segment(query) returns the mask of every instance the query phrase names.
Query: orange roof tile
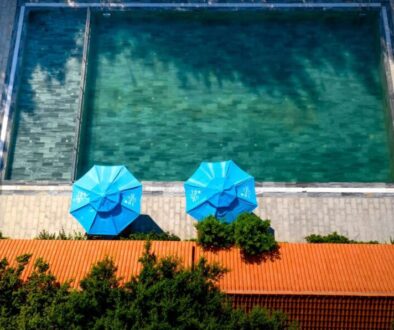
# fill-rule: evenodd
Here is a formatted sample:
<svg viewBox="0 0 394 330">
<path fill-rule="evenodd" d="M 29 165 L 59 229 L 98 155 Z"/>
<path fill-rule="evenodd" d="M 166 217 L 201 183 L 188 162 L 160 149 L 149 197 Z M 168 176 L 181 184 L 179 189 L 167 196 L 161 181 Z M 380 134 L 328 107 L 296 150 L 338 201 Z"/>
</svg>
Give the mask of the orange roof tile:
<svg viewBox="0 0 394 330">
<path fill-rule="evenodd" d="M 131 276 L 139 273 L 141 266 L 138 260 L 143 253 L 145 241 L 122 241 L 100 240 L 83 241 L 31 240 L 10 240 L 0 240 L 0 259 L 6 257 L 11 264 L 15 264 L 14 261 L 17 256 L 28 253 L 33 255 L 22 276 L 24 280 L 31 273 L 34 262 L 38 257 L 42 257 L 50 266 L 50 270 L 60 282 L 73 279 L 72 285 L 76 287 L 81 279 L 88 273 L 93 264 L 108 256 L 112 258 L 118 268 L 117 276 L 125 280 L 129 280 Z M 173 256 L 177 258 L 187 267 L 191 266 L 192 245 L 188 242 L 175 242 L 156 241 L 152 243 L 152 250 L 158 257 Z"/>
<path fill-rule="evenodd" d="M 255 263 L 245 262 L 236 248 L 215 253 L 204 251 L 192 242 L 163 242 L 152 242 L 152 250 L 160 257 L 173 255 L 180 259 L 185 266 L 190 267 L 192 262 L 193 247 L 195 251 L 195 262 L 201 256 L 205 256 L 209 262 L 218 262 L 230 271 L 219 282 L 219 287 L 227 293 L 240 294 L 308 294 L 386 296 L 394 296 L 394 245 L 338 244 L 281 243 L 278 257 Z M 0 240 L 0 258 L 6 257 L 10 262 L 15 260 L 16 256 L 26 253 L 32 253 L 33 257 L 24 274 L 24 279 L 31 272 L 33 261 L 38 257 L 43 257 L 50 265 L 51 270 L 61 282 L 73 278 L 75 287 L 90 269 L 92 264 L 110 255 L 118 267 L 118 276 L 127 280 L 141 269 L 138 260 L 143 251 L 144 241 L 70 241 L 12 240 Z"/>
<path fill-rule="evenodd" d="M 260 306 L 272 310 L 281 310 L 292 320 L 299 321 L 300 329 L 305 330 L 323 329 L 332 330 L 363 330 L 380 329 L 384 330 L 391 329 L 392 320 L 394 320 L 394 297 L 374 296 L 356 296 L 316 295 L 281 295 L 277 294 L 257 295 L 248 295 L 237 294 L 229 296 L 234 307 L 250 311 L 256 306 Z"/>
<path fill-rule="evenodd" d="M 219 282 L 221 289 L 228 293 L 241 294 L 302 294 L 367 295 L 372 296 L 377 295 L 394 296 L 394 245 L 338 244 L 281 243 L 278 257 L 258 263 L 248 263 L 243 261 L 238 249 L 234 249 L 212 253 L 205 253 L 200 250 L 196 253 L 197 257 L 203 255 L 211 262 L 218 262 L 231 271 Z"/>
</svg>

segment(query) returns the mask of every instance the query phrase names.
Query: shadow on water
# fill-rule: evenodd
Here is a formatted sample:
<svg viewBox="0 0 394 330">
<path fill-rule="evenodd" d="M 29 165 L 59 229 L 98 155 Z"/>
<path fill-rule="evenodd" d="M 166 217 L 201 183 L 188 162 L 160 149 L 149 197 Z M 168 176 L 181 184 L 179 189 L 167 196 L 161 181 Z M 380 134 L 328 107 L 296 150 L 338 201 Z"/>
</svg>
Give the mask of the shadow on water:
<svg viewBox="0 0 394 330">
<path fill-rule="evenodd" d="M 257 96 L 268 95 L 277 100 L 289 99 L 299 110 L 292 108 L 285 113 L 277 112 L 273 116 L 292 117 L 283 124 L 296 127 L 297 121 L 314 125 L 314 110 L 320 106 L 324 89 L 316 78 L 316 71 L 329 72 L 333 77 L 354 73 L 357 80 L 363 84 L 368 91 L 379 91 L 381 82 L 375 72 L 379 59 L 375 51 L 367 51 L 365 45 L 371 45 L 371 49 L 379 49 L 378 20 L 376 15 L 361 16 L 357 13 L 336 14 L 314 13 L 293 14 L 289 13 L 233 12 L 222 13 L 202 11 L 187 12 L 159 11 L 134 11 L 130 13 L 111 13 L 111 17 L 104 17 L 99 13 L 93 17 L 92 49 L 100 43 L 100 34 L 112 31 L 107 47 L 97 47 L 98 52 L 91 52 L 88 76 L 97 75 L 97 57 L 106 59 L 112 65 L 116 65 L 119 52 L 128 59 L 124 69 L 129 75 L 128 84 L 143 85 L 133 74 L 133 60 L 140 59 L 149 64 L 154 74 L 163 74 L 163 66 L 174 71 L 183 89 L 188 90 L 197 82 L 209 90 L 213 84 L 224 87 L 224 83 L 242 84 L 242 88 Z M 85 16 L 85 11 L 68 10 L 30 12 L 28 36 L 25 51 L 21 86 L 19 95 L 17 116 L 31 117 L 33 125 L 47 121 L 50 107 L 60 111 L 64 127 L 54 128 L 64 132 L 66 124 L 74 124 L 70 118 L 64 119 L 63 115 L 77 97 L 68 92 L 61 94 L 60 88 L 66 85 L 69 59 L 80 58 L 82 47 L 78 43 Z M 28 167 L 30 171 L 43 168 L 52 170 L 45 177 L 55 177 L 70 164 L 69 152 L 57 152 L 54 158 L 51 150 L 44 155 L 41 150 L 48 147 L 40 138 L 42 132 L 30 134 L 28 121 L 22 123 L 18 118 L 15 125 L 24 125 L 23 129 L 16 127 L 14 141 L 21 134 L 31 137 L 35 148 L 35 156 L 23 157 L 29 153 L 25 149 L 19 156 L 19 170 L 23 172 L 23 164 L 36 164 Z M 105 160 L 111 159 L 115 151 L 111 139 L 106 139 L 109 145 L 105 154 Z M 61 137 L 50 149 L 60 150 L 67 142 L 67 137 Z M 90 104 L 87 109 L 95 108 L 95 96 L 87 93 Z M 87 92 L 96 93 L 93 78 Z M 116 101 L 119 88 L 114 88 L 111 102 Z M 48 159 L 44 163 L 35 161 L 44 156 Z M 126 155 L 127 159 L 134 157 L 135 152 Z M 16 150 L 12 148 L 10 160 Z M 46 132 L 52 129 L 44 126 Z M 88 129 L 82 133 L 89 135 Z M 289 111 L 298 112 L 295 116 Z M 84 150 L 82 157 L 89 152 Z M 189 161 L 195 163 L 195 157 Z M 66 36 L 64 40 L 58 36 Z M 163 161 L 168 161 L 161 155 Z"/>
<path fill-rule="evenodd" d="M 380 52 L 377 14 L 308 12 L 295 12 L 220 11 L 136 11 L 115 13 L 104 17 L 101 12 L 93 14 L 91 48 L 89 57 L 86 114 L 85 143 L 80 168 L 87 170 L 94 162 L 125 163 L 141 178 L 148 180 L 173 180 L 186 179 L 188 169 L 194 168 L 199 160 L 213 161 L 232 158 L 259 180 L 277 181 L 386 181 L 386 174 L 380 165 L 387 162 L 384 146 L 382 113 L 378 113 L 383 93 L 379 71 Z M 332 165 L 334 158 L 341 166 Z M 368 171 L 377 174 L 372 178 Z M 361 107 L 363 116 L 359 116 Z"/>
<path fill-rule="evenodd" d="M 20 88 L 19 99 L 25 104 L 31 104 L 31 107 L 23 111 L 33 113 L 40 104 L 36 104 L 34 96 L 42 91 L 36 87 L 40 87 L 49 89 L 56 83 L 64 86 L 68 69 L 67 64 L 72 57 L 81 62 L 82 44 L 81 29 L 84 25 L 86 14 L 84 10 L 77 10 L 51 9 L 49 10 L 34 10 L 29 12 L 25 21 L 25 40 L 21 67 L 23 68 L 20 79 Z M 41 70 L 42 74 L 39 82 L 35 77 L 36 72 Z M 34 85 L 38 82 L 41 86 Z"/>
<path fill-rule="evenodd" d="M 33 10 L 28 12 L 25 21 L 17 81 L 17 93 L 14 113 L 12 135 L 9 151 L 6 178 L 19 180 L 52 179 L 46 174 L 40 175 L 41 170 L 50 166 L 44 164 L 44 158 L 57 149 L 64 151 L 54 156 L 65 162 L 66 166 L 59 164 L 54 165 L 53 179 L 61 179 L 62 170 L 71 171 L 65 168 L 69 162 L 71 155 L 66 152 L 70 140 L 64 131 L 65 127 L 71 125 L 70 118 L 74 117 L 73 106 L 78 95 L 82 42 L 81 34 L 83 30 L 86 14 L 85 10 L 52 10 Z M 47 136 L 56 135 L 58 130 L 63 130 L 62 135 L 48 143 L 43 142 Z M 53 159 L 48 158 L 46 162 L 51 163 Z M 70 71 L 73 76 L 70 83 Z M 59 145 L 67 145 L 64 149 Z M 34 144 L 34 150 L 30 149 Z"/>
<path fill-rule="evenodd" d="M 240 82 L 258 95 L 262 90 L 275 98 L 290 98 L 300 108 L 305 108 L 312 103 L 318 108 L 322 92 L 316 80 L 308 71 L 311 66 L 323 71 L 329 69 L 339 76 L 349 71 L 357 73 L 357 78 L 370 89 L 377 90 L 381 89 L 379 78 L 376 74 L 377 65 L 365 65 L 379 59 L 375 51 L 364 51 L 366 42 L 379 49 L 377 15 L 361 15 L 357 13 L 326 14 L 321 12 L 291 14 L 287 13 L 266 13 L 251 11 L 222 12 L 219 16 L 215 11 L 200 10 L 192 12 L 141 12 L 112 14 L 111 17 L 103 17 L 100 12 L 95 18 L 98 39 L 101 33 L 116 26 L 120 29 L 112 47 L 100 49 L 100 56 L 106 56 L 110 62 L 116 63 L 117 50 L 127 53 L 132 66 L 132 59 L 139 58 L 151 63 L 154 71 L 157 59 L 168 68 L 175 68 L 179 80 L 185 89 L 189 88 L 191 80 L 198 80 L 210 89 L 213 77 L 220 86 L 225 81 Z M 130 83 L 137 84 L 130 68 Z"/>
</svg>

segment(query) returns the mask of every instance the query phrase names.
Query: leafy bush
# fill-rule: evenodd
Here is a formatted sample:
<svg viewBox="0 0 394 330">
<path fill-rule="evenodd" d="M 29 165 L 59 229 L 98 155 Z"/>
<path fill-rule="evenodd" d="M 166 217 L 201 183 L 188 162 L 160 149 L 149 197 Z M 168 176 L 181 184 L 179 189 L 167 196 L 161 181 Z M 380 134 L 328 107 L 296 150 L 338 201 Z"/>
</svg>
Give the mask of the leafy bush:
<svg viewBox="0 0 394 330">
<path fill-rule="evenodd" d="M 196 227 L 197 231 L 197 242 L 205 248 L 208 249 L 228 248 L 234 244 L 234 240 L 233 229 L 232 225 L 227 224 L 217 219 L 213 216 L 209 216 L 202 221 L 197 223 Z"/>
<path fill-rule="evenodd" d="M 177 236 L 167 232 L 160 233 L 152 232 L 146 233 L 132 233 L 126 236 L 115 237 L 112 239 L 129 240 L 148 240 L 169 241 L 180 241 L 180 238 Z M 54 233 L 50 233 L 43 229 L 35 239 L 46 240 L 84 240 L 88 239 L 87 236 L 79 232 L 75 232 L 72 234 L 66 234 L 63 228 L 58 234 Z M 90 239 L 103 239 L 103 236 L 89 236 L 89 240 Z"/>
<path fill-rule="evenodd" d="M 64 230 L 62 229 L 58 234 L 54 233 L 50 233 L 45 230 L 42 230 L 35 239 L 44 240 L 85 240 L 87 239 L 85 235 L 79 232 L 75 232 L 72 234 L 66 234 Z"/>
<path fill-rule="evenodd" d="M 270 220 L 262 220 L 254 214 L 246 213 L 242 213 L 233 223 L 228 224 L 219 220 L 212 216 L 208 217 L 196 225 L 197 231 L 197 242 L 206 249 L 214 249 L 227 248 L 236 245 L 240 248 L 243 254 L 248 257 L 253 257 L 258 256 L 266 252 L 273 251 L 278 247 L 273 234 L 269 231 L 270 225 Z"/>
<path fill-rule="evenodd" d="M 273 234 L 269 231 L 270 227 L 270 221 L 261 219 L 253 213 L 244 213 L 239 216 L 233 224 L 234 228 L 234 239 L 236 244 L 246 256 L 251 257 L 258 256 L 265 252 L 273 251 L 278 247 Z"/>
<path fill-rule="evenodd" d="M 374 244 L 378 244 L 378 241 L 373 241 L 363 242 L 352 240 L 351 240 L 347 237 L 339 234 L 336 232 L 334 232 L 329 234 L 324 236 L 325 235 L 312 234 L 308 236 L 304 237 L 308 243 L 333 243 L 348 244 L 353 243 L 351 244 L 359 243 Z"/>
<path fill-rule="evenodd" d="M 6 239 L 6 236 L 5 238 L 0 230 L 0 239 Z"/>
<path fill-rule="evenodd" d="M 242 311 L 232 309 L 224 294 L 218 289 L 216 282 L 223 274 L 223 269 L 216 265 L 210 265 L 202 258 L 193 269 L 183 268 L 176 260 L 170 257 L 159 260 L 149 251 L 149 244 L 141 259 L 142 271 L 123 286 L 116 276 L 116 267 L 111 259 L 107 258 L 95 264 L 89 273 L 80 283 L 81 290 L 72 290 L 68 284 L 60 284 L 50 272 L 48 264 L 39 258 L 35 263 L 33 272 L 26 281 L 21 281 L 21 274 L 30 257 L 26 255 L 19 257 L 17 267 L 10 267 L 4 258 L 0 263 L 0 329 L 220 329 L 289 329 L 289 323 L 285 315 L 279 312 L 271 313 L 262 309 L 254 309 L 249 315 Z"/>
<path fill-rule="evenodd" d="M 348 238 L 342 235 L 339 235 L 336 231 L 332 233 L 325 236 L 324 235 L 312 234 L 306 237 L 305 238 L 308 243 L 341 243 L 346 244 L 351 242 Z"/>
<path fill-rule="evenodd" d="M 121 236 L 118 238 L 121 240 L 144 240 L 171 241 L 180 241 L 181 239 L 177 236 L 168 232 L 164 232 L 160 233 L 152 232 L 145 233 L 139 232 L 134 232 L 125 237 Z"/>
</svg>

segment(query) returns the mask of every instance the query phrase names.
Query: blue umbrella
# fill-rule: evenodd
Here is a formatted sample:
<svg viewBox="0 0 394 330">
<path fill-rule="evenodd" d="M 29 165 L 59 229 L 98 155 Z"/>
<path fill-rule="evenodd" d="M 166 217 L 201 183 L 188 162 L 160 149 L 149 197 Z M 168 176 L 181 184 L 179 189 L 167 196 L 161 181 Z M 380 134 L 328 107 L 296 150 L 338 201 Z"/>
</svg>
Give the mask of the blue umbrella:
<svg viewBox="0 0 394 330">
<path fill-rule="evenodd" d="M 141 206 L 142 184 L 129 172 L 125 166 L 93 166 L 85 175 L 74 183 L 72 197 L 70 212 L 80 223 L 89 235 L 117 235 L 139 216 Z"/>
<path fill-rule="evenodd" d="M 237 166 L 232 160 L 228 161 L 211 163 L 207 162 L 203 162 L 196 171 L 184 184 L 186 196 L 186 209 L 189 214 L 200 221 L 211 214 L 220 219 L 224 219 L 229 222 L 234 221 L 239 214 L 245 212 L 250 212 L 257 207 L 257 203 L 254 182 L 254 178 Z"/>
</svg>

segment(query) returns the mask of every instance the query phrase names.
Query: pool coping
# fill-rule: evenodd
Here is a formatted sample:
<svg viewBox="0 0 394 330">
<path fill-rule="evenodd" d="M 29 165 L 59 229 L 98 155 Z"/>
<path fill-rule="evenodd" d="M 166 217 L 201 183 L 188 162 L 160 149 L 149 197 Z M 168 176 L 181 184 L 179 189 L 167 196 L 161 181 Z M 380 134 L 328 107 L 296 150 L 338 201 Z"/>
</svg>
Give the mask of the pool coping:
<svg viewBox="0 0 394 330">
<path fill-rule="evenodd" d="M 273 182 L 255 182 L 255 189 L 257 197 L 272 195 L 289 195 L 314 197 L 325 196 L 357 196 L 373 198 L 386 197 L 394 197 L 394 184 L 390 185 L 382 184 L 374 184 L 367 187 L 362 184 L 340 184 L 336 183 L 322 184 L 281 183 Z M 65 193 L 69 194 L 72 190 L 72 183 L 58 183 L 50 182 L 32 183 L 26 182 L 22 183 L 18 182 L 14 182 L 0 185 L 0 194 L 16 194 L 47 193 Z M 180 181 L 172 181 L 168 182 L 142 181 L 144 195 L 169 196 L 184 196 L 184 183 Z"/>
<path fill-rule="evenodd" d="M 17 29 L 14 48 L 13 51 L 9 80 L 7 83 L 7 88 L 5 94 L 5 99 L 3 111 L 0 111 L 0 114 L 3 113 L 2 119 L 2 123 L 0 135 L 0 178 L 3 179 L 6 164 L 5 158 L 7 142 L 7 138 L 9 133 L 9 129 L 8 125 L 10 121 L 11 113 L 11 108 L 13 99 L 15 80 L 18 61 L 21 45 L 21 40 L 23 27 L 25 16 L 25 6 L 21 6 L 18 18 Z"/>
<path fill-rule="evenodd" d="M 77 111 L 76 134 L 76 141 L 73 154 L 73 168 L 71 172 L 72 180 L 67 182 L 55 181 L 18 181 L 4 180 L 5 170 L 5 157 L 8 133 L 10 129 L 8 125 L 12 116 L 11 111 L 12 101 L 23 27 L 27 9 L 54 8 L 87 8 L 88 17 L 90 8 L 109 9 L 153 8 L 188 8 L 192 9 L 205 8 L 229 9 L 233 8 L 268 9 L 364 9 L 380 9 L 381 23 L 383 28 L 382 39 L 382 54 L 384 58 L 384 68 L 387 86 L 387 90 L 390 113 L 391 131 L 394 132 L 394 60 L 392 51 L 391 34 L 386 5 L 381 2 L 367 2 L 345 3 L 341 2 L 331 3 L 137 3 L 26 3 L 20 7 L 15 44 L 13 52 L 9 83 L 7 87 L 2 129 L 0 135 L 0 166 L 0 179 L 0 193 L 7 191 L 43 191 L 64 189 L 60 187 L 70 187 L 63 191 L 69 191 L 75 177 L 77 158 L 76 153 L 79 142 L 79 131 L 81 112 Z M 256 182 L 256 192 L 259 196 L 264 193 L 285 193 L 297 194 L 301 193 L 322 194 L 394 194 L 394 183 L 371 183 L 337 182 L 324 183 L 316 182 L 307 183 L 271 182 Z M 144 181 L 144 191 L 154 194 L 168 193 L 173 194 L 183 193 L 183 185 L 180 181 L 162 182 Z M 80 94 L 80 103 L 83 103 L 83 90 Z M 85 75 L 81 79 L 81 87 L 83 82 Z M 85 71 L 83 63 L 81 71 Z M 86 42 L 84 37 L 84 48 Z"/>
<path fill-rule="evenodd" d="M 377 8 L 381 8 L 382 6 L 381 2 L 356 2 L 352 3 L 342 2 L 337 2 L 329 3 L 331 2 L 311 3 L 169 3 L 147 3 L 141 2 L 119 3 L 91 3 L 76 2 L 72 3 L 26 3 L 25 7 L 42 8 L 84 8 L 93 7 L 113 9 L 120 8 L 120 9 L 125 8 L 266 8 L 270 9 L 281 8 L 325 8 L 329 9 L 334 8 L 368 8 L 372 7 Z"/>
<path fill-rule="evenodd" d="M 87 76 L 88 58 L 89 50 L 90 46 L 91 28 L 91 12 L 88 6 L 85 24 L 84 35 L 83 50 L 81 68 L 81 77 L 79 91 L 78 102 L 78 106 L 75 118 L 76 118 L 76 125 L 75 129 L 73 149 L 72 156 L 72 164 L 71 179 L 75 181 L 77 174 L 80 146 L 81 142 L 80 133 L 82 129 L 84 115 L 83 110 L 85 98 L 85 92 Z"/>
</svg>

